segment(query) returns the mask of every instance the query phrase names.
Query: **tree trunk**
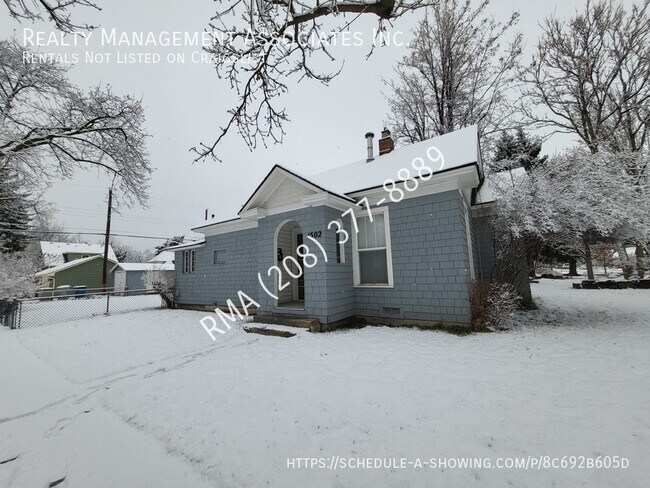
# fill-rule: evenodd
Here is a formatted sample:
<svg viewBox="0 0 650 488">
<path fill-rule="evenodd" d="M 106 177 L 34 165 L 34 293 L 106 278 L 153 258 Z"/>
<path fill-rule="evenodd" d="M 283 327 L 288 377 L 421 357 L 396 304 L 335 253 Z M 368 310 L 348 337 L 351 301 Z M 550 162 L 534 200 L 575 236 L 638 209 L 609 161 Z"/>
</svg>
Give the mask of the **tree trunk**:
<svg viewBox="0 0 650 488">
<path fill-rule="evenodd" d="M 595 280 L 594 279 L 593 264 L 592 260 L 591 251 L 589 245 L 585 240 L 584 242 L 585 262 L 587 270 L 587 279 L 591 281 Z"/>
<path fill-rule="evenodd" d="M 625 245 L 621 244 L 619 247 L 618 252 L 624 279 L 627 280 L 631 277 L 633 269 L 629 262 L 629 257 L 627 254 Z"/>
<path fill-rule="evenodd" d="M 527 266 L 528 276 L 531 278 L 536 278 L 535 266 L 536 262 L 536 257 L 534 254 L 529 252 L 527 256 Z"/>
<path fill-rule="evenodd" d="M 578 276 L 577 267 L 577 259 L 575 258 L 569 258 L 569 267 L 570 265 L 569 272 L 569 276 Z"/>
<path fill-rule="evenodd" d="M 644 264 L 644 251 L 643 247 L 639 244 L 637 244 L 635 249 L 636 261 L 637 272 L 639 279 L 643 279 L 646 271 Z"/>
</svg>

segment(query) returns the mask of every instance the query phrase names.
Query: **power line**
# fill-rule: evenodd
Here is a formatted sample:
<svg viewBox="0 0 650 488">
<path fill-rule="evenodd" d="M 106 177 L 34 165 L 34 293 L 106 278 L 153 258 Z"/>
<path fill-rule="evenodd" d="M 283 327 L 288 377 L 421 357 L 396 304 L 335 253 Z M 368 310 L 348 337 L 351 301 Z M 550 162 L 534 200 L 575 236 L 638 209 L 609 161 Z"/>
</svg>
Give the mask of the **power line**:
<svg viewBox="0 0 650 488">
<path fill-rule="evenodd" d="M 117 219 L 140 223 L 145 223 L 165 225 L 187 225 L 187 221 L 183 220 L 168 219 L 156 217 L 151 217 L 131 215 L 116 214 L 113 218 Z M 80 209 L 69 207 L 59 207 L 65 210 L 59 210 L 56 214 L 69 216 L 91 218 L 103 216 L 103 212 L 94 210 Z"/>
<path fill-rule="evenodd" d="M 0 228 L 0 232 L 11 232 L 15 234 L 53 234 L 68 235 L 72 234 L 79 235 L 88 235 L 105 237 L 105 233 L 100 231 L 96 232 L 86 232 L 64 231 L 44 231 L 27 229 L 21 230 L 2 228 Z M 162 237 L 154 236 L 148 236 L 124 234 L 111 233 L 111 237 L 116 237 L 137 238 L 146 239 L 165 240 L 169 238 L 169 236 Z"/>
<path fill-rule="evenodd" d="M 170 203 L 192 207 L 197 208 L 204 209 L 207 207 L 204 205 L 198 205 L 166 199 L 155 197 L 148 197 L 149 199 L 154 200 L 162 201 Z M 94 189 L 104 189 L 106 188 L 98 186 L 90 185 L 78 184 L 62 182 L 51 182 L 54 184 L 64 185 L 68 186 L 89 188 Z"/>
</svg>

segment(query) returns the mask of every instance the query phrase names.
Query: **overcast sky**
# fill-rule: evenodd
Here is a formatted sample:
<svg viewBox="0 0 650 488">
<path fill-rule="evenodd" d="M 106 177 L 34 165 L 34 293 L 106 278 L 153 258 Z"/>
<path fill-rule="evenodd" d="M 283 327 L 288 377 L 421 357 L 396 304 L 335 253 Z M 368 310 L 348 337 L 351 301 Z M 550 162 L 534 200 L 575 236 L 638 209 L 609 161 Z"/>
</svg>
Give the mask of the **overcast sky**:
<svg viewBox="0 0 650 488">
<path fill-rule="evenodd" d="M 290 91 L 283 100 L 291 120 L 285 127 L 286 136 L 283 144 L 250 152 L 234 131 L 220 148 L 223 163 L 209 161 L 192 164 L 193 156 L 188 150 L 202 141 L 211 142 L 235 100 L 227 83 L 218 79 L 211 64 L 191 63 L 191 54 L 199 48 L 113 48 L 91 43 L 89 47 L 41 47 L 42 52 L 77 53 L 82 60 L 70 72 L 71 79 L 81 87 L 110 83 L 116 92 L 142 97 L 146 108 L 146 126 L 151 136 L 149 147 L 154 173 L 151 184 L 149 208 L 122 209 L 113 219 L 113 233 L 155 236 L 192 235 L 189 229 L 202 221 L 205 208 L 224 218 L 232 218 L 271 167 L 277 163 L 307 175 L 363 158 L 365 154 L 364 134 L 370 129 L 379 135 L 388 110 L 381 78 L 390 77 L 394 65 L 406 52 L 406 47 L 386 47 L 379 49 L 366 61 L 369 46 L 339 48 L 336 53 L 345 64 L 342 74 L 327 87 L 310 80 L 289 83 Z M 216 3 L 211 0 L 184 2 L 165 0 L 98 0 L 103 10 L 99 14 L 75 13 L 77 17 L 120 32 L 145 31 L 202 31 L 215 11 Z M 58 218 L 70 232 L 103 230 L 105 223 L 107 178 L 94 171 L 78 172 L 74 179 L 54 183 L 46 197 L 58 207 Z M 529 59 L 540 32 L 538 22 L 553 11 L 562 16 L 570 14 L 584 5 L 584 0 L 540 1 L 494 0 L 491 9 L 496 18 L 505 19 L 515 10 L 522 14 L 517 29 L 525 35 L 525 60 Z M 86 50 L 105 53 L 148 51 L 162 53 L 163 61 L 158 64 L 119 64 L 112 62 L 89 64 L 83 60 Z M 4 5 L 0 5 L 0 31 L 6 39 L 13 34 L 22 42 L 26 28 L 47 32 L 53 31 L 48 24 L 17 23 L 9 18 Z M 572 143 L 568 136 L 554 136 L 544 146 L 545 153 L 552 153 Z M 405 32 L 407 39 L 421 14 L 399 19 L 393 29 Z M 355 24 L 353 29 L 362 32 L 364 40 L 370 40 L 376 23 L 369 17 Z M 119 238 L 139 249 L 151 248 L 162 241 Z M 184 64 L 169 64 L 163 57 L 171 51 L 185 53 L 187 57 Z M 86 237 L 94 242 L 101 238 Z"/>
</svg>

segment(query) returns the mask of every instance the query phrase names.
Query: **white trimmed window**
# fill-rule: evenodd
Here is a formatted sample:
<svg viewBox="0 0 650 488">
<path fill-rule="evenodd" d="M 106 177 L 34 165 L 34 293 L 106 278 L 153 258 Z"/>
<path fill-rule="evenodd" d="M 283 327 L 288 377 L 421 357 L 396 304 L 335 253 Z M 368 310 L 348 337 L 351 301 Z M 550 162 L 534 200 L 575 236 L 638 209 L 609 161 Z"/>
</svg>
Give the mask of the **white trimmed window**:
<svg viewBox="0 0 650 488">
<path fill-rule="evenodd" d="M 354 282 L 355 286 L 382 287 L 393 287 L 393 276 L 390 237 L 388 207 L 383 207 L 372 210 L 372 222 L 367 213 L 357 214 L 358 233 L 353 232 L 353 260 Z"/>
<path fill-rule="evenodd" d="M 185 250 L 183 253 L 183 273 L 194 273 L 196 266 L 196 257 L 195 250 L 194 249 L 190 250 Z"/>
</svg>

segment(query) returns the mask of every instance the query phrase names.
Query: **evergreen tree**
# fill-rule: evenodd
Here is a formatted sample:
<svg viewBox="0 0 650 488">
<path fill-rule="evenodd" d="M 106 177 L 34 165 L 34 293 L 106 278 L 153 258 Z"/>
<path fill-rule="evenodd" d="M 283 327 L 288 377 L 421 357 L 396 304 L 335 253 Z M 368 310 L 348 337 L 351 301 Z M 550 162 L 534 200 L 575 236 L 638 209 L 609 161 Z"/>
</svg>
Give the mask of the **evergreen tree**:
<svg viewBox="0 0 650 488">
<path fill-rule="evenodd" d="M 174 236 L 169 238 L 161 245 L 155 247 L 155 256 L 159 255 L 162 252 L 168 247 L 183 244 L 185 239 L 184 236 Z"/>
<path fill-rule="evenodd" d="M 530 136 L 525 133 L 523 129 L 519 128 L 514 135 L 504 130 L 496 144 L 494 160 L 497 170 L 509 170 L 519 167 L 523 167 L 528 173 L 532 169 L 543 163 L 547 160 L 547 156 L 540 157 L 542 146 L 542 140 L 538 137 Z"/>
<path fill-rule="evenodd" d="M 26 247 L 28 243 L 28 237 L 24 232 L 29 226 L 31 220 L 30 201 L 29 194 L 21 189 L 21 180 L 7 168 L 0 168 L 0 252 L 14 252 L 23 251 Z"/>
</svg>

